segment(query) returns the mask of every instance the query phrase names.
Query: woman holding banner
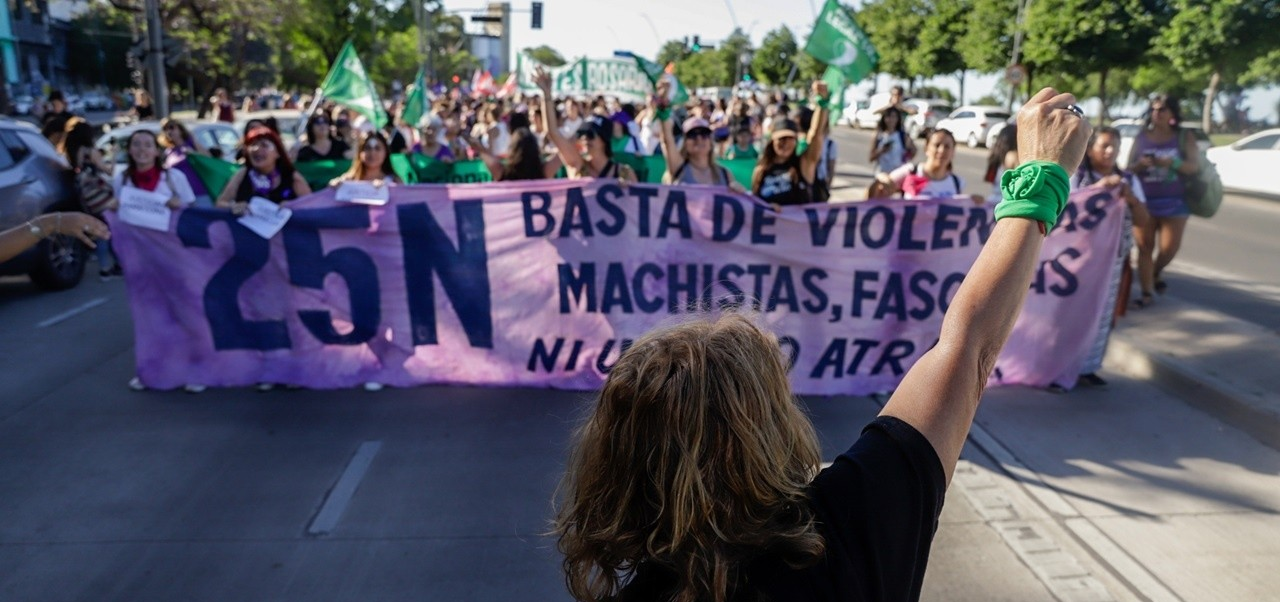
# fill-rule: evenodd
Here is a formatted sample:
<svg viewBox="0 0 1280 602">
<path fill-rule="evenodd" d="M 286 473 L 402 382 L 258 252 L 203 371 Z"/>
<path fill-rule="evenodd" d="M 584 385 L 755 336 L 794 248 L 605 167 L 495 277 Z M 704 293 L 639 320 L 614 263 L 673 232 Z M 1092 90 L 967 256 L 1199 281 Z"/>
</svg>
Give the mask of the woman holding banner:
<svg viewBox="0 0 1280 602">
<path fill-rule="evenodd" d="M 127 168 L 114 178 L 113 185 L 115 196 L 119 199 L 122 192 L 131 188 L 151 192 L 159 192 L 168 195 L 167 206 L 172 209 L 180 208 L 195 203 L 195 195 L 187 178 L 181 171 L 166 169 L 160 162 L 160 145 L 156 133 L 145 129 L 138 129 L 129 136 L 126 143 L 127 153 Z"/>
<path fill-rule="evenodd" d="M 420 140 L 413 148 L 413 152 L 434 160 L 446 163 L 454 162 L 455 156 L 451 148 L 445 141 L 443 130 L 445 126 L 439 116 L 433 114 L 422 128 Z"/>
<path fill-rule="evenodd" d="M 362 134 L 356 159 L 347 172 L 331 181 L 329 185 L 334 186 L 346 181 L 359 181 L 372 182 L 376 186 L 387 184 L 402 184 L 400 178 L 395 174 L 391 161 L 390 145 L 386 137 L 381 131 L 372 130 Z"/>
<path fill-rule="evenodd" d="M 770 140 L 765 146 L 752 175 L 752 193 L 761 199 L 777 208 L 784 206 L 814 203 L 814 184 L 826 139 L 829 117 L 828 111 L 829 93 L 826 82 L 814 81 L 811 88 L 813 99 L 817 106 L 812 119 L 807 137 L 808 147 L 802 155 L 796 155 L 798 128 L 795 122 L 781 114 L 770 123 Z"/>
<path fill-rule="evenodd" d="M 727 187 L 735 192 L 746 193 L 745 188 L 735 180 L 727 169 L 714 160 L 713 130 L 707 120 L 697 117 L 691 117 L 685 120 L 682 127 L 683 135 L 681 144 L 676 148 L 670 116 L 670 108 L 667 104 L 669 85 L 665 79 L 658 81 L 656 93 L 651 102 L 651 109 L 660 121 L 661 134 L 660 142 L 667 168 L 662 177 L 663 184 L 705 185 Z"/>
<path fill-rule="evenodd" d="M 552 100 L 552 78 L 545 70 L 538 68 L 535 73 L 535 81 L 542 93 L 543 115 L 548 136 L 557 148 L 559 157 L 571 179 L 589 178 L 615 179 L 624 185 L 637 182 L 637 178 L 631 167 L 613 162 L 612 157 L 611 140 L 614 123 L 606 116 L 594 115 L 585 120 L 575 133 L 577 145 L 569 142 L 559 129 Z"/>
<path fill-rule="evenodd" d="M 788 385 L 788 359 L 776 337 L 739 312 L 646 333 L 624 352 L 610 371 L 593 410 L 576 433 L 559 493 L 555 526 L 569 593 L 575 600 L 918 600 L 944 497 L 988 379 L 1021 310 L 1040 257 L 1044 237 L 1067 202 L 1068 174 L 1080 164 L 1090 125 L 1069 109 L 1075 97 L 1046 88 L 1030 99 L 1018 114 L 1025 162 L 1007 186 L 990 236 L 947 310 L 938 340 L 911 368 L 877 417 L 850 448 L 823 470 L 819 439 Z"/>
<path fill-rule="evenodd" d="M 259 127 L 250 131 L 245 139 L 246 165 L 236 172 L 223 190 L 216 203 L 217 207 L 230 209 L 234 215 L 242 215 L 246 212 L 250 198 L 260 197 L 278 204 L 307 195 L 312 192 L 304 177 L 294 168 L 280 139 L 273 131 L 265 127 Z"/>
<path fill-rule="evenodd" d="M 1117 318 L 1122 315 L 1127 302 L 1132 275 L 1128 257 L 1135 241 L 1134 228 L 1146 226 L 1150 219 L 1146 207 L 1146 199 L 1142 183 L 1135 175 L 1122 171 L 1116 164 L 1121 137 L 1120 131 L 1107 127 L 1096 130 L 1081 167 L 1071 179 L 1072 189 L 1091 188 L 1115 191 L 1125 204 L 1122 239 L 1111 274 L 1105 305 L 1106 310 L 1098 327 L 1097 337 L 1081 369 L 1077 385 L 1102 386 L 1107 382 L 1096 374 L 1101 369 L 1109 338 Z M 1065 388 L 1054 384 L 1049 390 L 1056 392 L 1065 392 Z M 1149 292 L 1139 303 L 1148 305 L 1151 300 Z"/>
<path fill-rule="evenodd" d="M 946 129 L 936 129 L 928 136 L 924 153 L 925 161 L 921 163 L 907 163 L 888 174 L 878 174 L 877 178 L 892 184 L 896 193 L 900 190 L 906 197 L 920 197 L 938 199 L 947 199 L 963 195 L 965 184 L 963 178 L 954 173 L 953 166 L 955 143 L 954 135 Z M 987 200 L 980 195 L 969 195 L 975 204 L 984 204 Z"/>
</svg>

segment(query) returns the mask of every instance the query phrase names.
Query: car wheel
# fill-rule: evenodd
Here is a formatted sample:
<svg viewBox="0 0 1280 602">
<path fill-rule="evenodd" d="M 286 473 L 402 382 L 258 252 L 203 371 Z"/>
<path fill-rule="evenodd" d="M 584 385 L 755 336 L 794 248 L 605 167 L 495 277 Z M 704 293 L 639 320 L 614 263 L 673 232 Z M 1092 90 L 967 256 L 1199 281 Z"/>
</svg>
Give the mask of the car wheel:
<svg viewBox="0 0 1280 602">
<path fill-rule="evenodd" d="M 79 240 L 68 236 L 58 235 L 42 241 L 37 252 L 40 254 L 30 274 L 31 279 L 36 285 L 48 290 L 65 290 L 76 286 L 82 278 L 86 267 L 87 249 Z"/>
<path fill-rule="evenodd" d="M 975 132 L 970 132 L 967 139 L 967 143 L 968 147 L 972 148 L 976 148 L 979 146 L 979 142 Z"/>
</svg>

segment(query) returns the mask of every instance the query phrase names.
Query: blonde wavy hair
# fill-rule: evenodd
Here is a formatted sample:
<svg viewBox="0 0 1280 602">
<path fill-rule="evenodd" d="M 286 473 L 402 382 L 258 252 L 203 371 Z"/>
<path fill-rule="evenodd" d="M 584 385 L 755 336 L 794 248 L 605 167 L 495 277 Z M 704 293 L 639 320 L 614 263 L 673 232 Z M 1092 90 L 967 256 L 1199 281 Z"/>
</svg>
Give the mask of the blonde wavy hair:
<svg viewBox="0 0 1280 602">
<path fill-rule="evenodd" d="M 568 588 L 575 599 L 597 601 L 617 595 L 643 563 L 653 563 L 677 574 L 674 601 L 729 600 L 741 582 L 743 565 L 767 550 L 797 568 L 821 559 L 826 549 L 805 501 L 805 490 L 819 468 L 820 450 L 812 424 L 797 405 L 788 383 L 786 361 L 776 339 L 743 314 L 728 313 L 717 318 L 678 325 L 652 332 L 635 341 L 611 370 L 593 412 L 579 429 L 559 491 L 555 526 Z"/>
</svg>

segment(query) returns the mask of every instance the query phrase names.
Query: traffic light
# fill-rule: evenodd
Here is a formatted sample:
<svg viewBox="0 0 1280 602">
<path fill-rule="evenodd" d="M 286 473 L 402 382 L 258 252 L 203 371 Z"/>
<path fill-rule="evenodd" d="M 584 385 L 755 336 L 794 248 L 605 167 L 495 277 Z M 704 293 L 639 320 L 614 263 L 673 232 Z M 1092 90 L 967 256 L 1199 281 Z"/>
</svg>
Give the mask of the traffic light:
<svg viewBox="0 0 1280 602">
<path fill-rule="evenodd" d="M 692 43 L 691 50 L 696 53 L 701 51 L 701 47 L 700 40 L 700 36 L 694 35 L 692 38 Z"/>
<path fill-rule="evenodd" d="M 752 81 L 752 75 L 748 73 L 744 73 L 742 77 L 743 82 L 748 82 Z"/>
<path fill-rule="evenodd" d="M 532 21 L 531 28 L 537 30 L 542 29 L 543 2 L 532 2 Z"/>
<path fill-rule="evenodd" d="M 453 77 L 452 75 L 452 81 L 455 85 L 456 84 L 460 83 L 460 78 L 458 75 L 454 75 Z"/>
</svg>

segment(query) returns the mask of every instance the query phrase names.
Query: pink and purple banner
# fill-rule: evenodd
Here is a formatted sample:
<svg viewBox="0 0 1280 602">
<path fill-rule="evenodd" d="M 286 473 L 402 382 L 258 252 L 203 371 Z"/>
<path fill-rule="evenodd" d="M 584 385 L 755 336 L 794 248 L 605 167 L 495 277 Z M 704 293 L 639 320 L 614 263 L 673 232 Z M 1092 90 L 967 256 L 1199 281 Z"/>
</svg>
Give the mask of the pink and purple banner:
<svg viewBox="0 0 1280 602">
<path fill-rule="evenodd" d="M 753 306 L 778 335 L 791 358 L 794 389 L 803 394 L 861 394 L 893 389 L 910 366 L 935 342 L 944 312 L 993 227 L 992 208 L 964 198 L 947 201 L 885 200 L 788 208 L 779 213 L 753 199 L 714 188 L 634 185 L 624 189 L 608 181 L 558 180 L 462 186 L 404 186 L 393 189 L 386 206 L 336 202 L 332 188 L 288 204 L 294 214 L 279 233 L 265 240 L 221 210 L 189 209 L 174 214 L 169 232 L 140 229 L 112 219 L 114 246 L 124 265 L 135 325 L 138 376 L 150 387 L 168 389 L 191 383 L 226 387 L 268 382 L 319 388 L 351 387 L 370 381 L 396 386 L 443 384 L 595 389 L 630 341 L 653 327 L 731 306 Z M 1102 318 L 1106 283 L 1119 246 L 1122 207 L 1107 191 L 1078 192 L 1048 239 L 1031 294 L 993 381 L 1006 384 L 1072 384 Z"/>
</svg>

